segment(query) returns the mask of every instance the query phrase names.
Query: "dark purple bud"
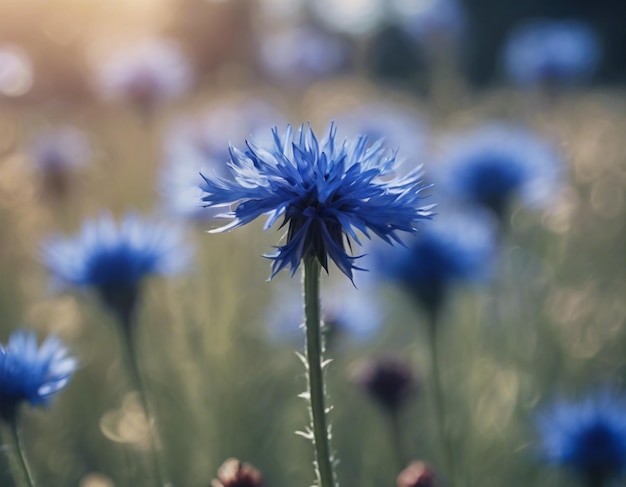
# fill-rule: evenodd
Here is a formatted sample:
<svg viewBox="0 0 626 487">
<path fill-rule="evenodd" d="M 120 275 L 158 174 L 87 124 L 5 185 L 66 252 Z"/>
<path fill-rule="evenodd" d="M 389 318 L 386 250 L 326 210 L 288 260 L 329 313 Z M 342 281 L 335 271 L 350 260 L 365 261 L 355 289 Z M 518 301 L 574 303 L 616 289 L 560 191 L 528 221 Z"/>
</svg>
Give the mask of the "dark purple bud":
<svg viewBox="0 0 626 487">
<path fill-rule="evenodd" d="M 417 383 L 410 366 L 406 361 L 398 357 L 384 357 L 365 362 L 357 371 L 355 375 L 355 381 L 365 393 L 388 410 L 393 412 L 400 408 L 403 404 L 417 389 Z"/>
</svg>

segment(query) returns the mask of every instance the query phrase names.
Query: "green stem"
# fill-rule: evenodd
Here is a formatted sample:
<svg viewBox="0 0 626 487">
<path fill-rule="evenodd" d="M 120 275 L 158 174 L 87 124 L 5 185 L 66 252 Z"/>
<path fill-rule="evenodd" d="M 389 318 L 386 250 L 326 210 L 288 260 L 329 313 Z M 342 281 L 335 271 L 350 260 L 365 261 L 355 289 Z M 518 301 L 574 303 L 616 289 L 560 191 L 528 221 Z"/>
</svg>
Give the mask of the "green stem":
<svg viewBox="0 0 626 487">
<path fill-rule="evenodd" d="M 10 434 L 13 445 L 12 446 L 13 451 L 8 454 L 12 465 L 14 479 L 18 486 L 33 487 L 36 485 L 27 462 L 25 452 L 18 429 L 17 418 L 17 414 L 14 414 L 12 418 L 9 421 L 10 425 Z"/>
<path fill-rule="evenodd" d="M 391 436 L 396 464 L 397 471 L 396 474 L 402 471 L 408 464 L 406 455 L 404 450 L 402 430 L 399 411 L 394 410 L 389 413 L 389 420 L 391 432 Z"/>
<path fill-rule="evenodd" d="M 156 439 L 156 427 L 153 414 L 151 410 L 145 383 L 141 374 L 139 365 L 133 343 L 133 336 L 132 332 L 133 328 L 132 319 L 130 315 L 122 319 L 120 335 L 120 341 L 125 353 L 124 353 L 127 365 L 127 369 L 130 375 L 133 386 L 139 393 L 141 403 L 149 428 L 149 435 L 151 450 L 151 458 L 154 477 L 159 487 L 172 486 L 168 480 L 159 457 L 159 451 Z"/>
<path fill-rule="evenodd" d="M 315 464 L 319 487 L 334 487 L 334 477 L 332 467 L 327 425 L 326 425 L 325 392 L 323 377 L 321 325 L 320 280 L 320 271 L 321 267 L 318 260 L 314 257 L 304 258 L 304 298 L 306 337 L 306 354 L 309 384 L 309 395 L 314 444 L 316 457 Z"/>
<path fill-rule="evenodd" d="M 429 318 L 429 333 L 431 353 L 432 376 L 434 389 L 434 404 L 436 420 L 440 441 L 442 457 L 445 471 L 449 480 L 450 487 L 454 487 L 457 481 L 455 459 L 453 452 L 453 446 L 447 422 L 447 407 L 443 390 L 442 379 L 440 367 L 439 349 L 437 336 L 438 326 L 437 312 L 431 312 Z"/>
</svg>

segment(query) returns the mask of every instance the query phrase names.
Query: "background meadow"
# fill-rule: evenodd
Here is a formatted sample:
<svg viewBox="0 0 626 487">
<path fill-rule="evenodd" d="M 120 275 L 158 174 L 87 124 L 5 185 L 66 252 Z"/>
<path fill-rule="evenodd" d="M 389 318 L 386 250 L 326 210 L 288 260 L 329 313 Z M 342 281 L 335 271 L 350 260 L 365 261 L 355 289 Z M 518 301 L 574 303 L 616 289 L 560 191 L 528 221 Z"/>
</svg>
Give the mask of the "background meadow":
<svg viewBox="0 0 626 487">
<path fill-rule="evenodd" d="M 122 365 L 115 324 L 93 293 L 55 290 L 41 257 L 42 247 L 51 235 L 75 236 L 84 220 L 109 212 L 119 220 L 129 209 L 183 230 L 190 263 L 180 275 L 148 279 L 138 314 L 138 356 L 158 423 L 165 467 L 176 487 L 207 487 L 226 458 L 236 456 L 261 470 L 266 486 L 310 486 L 313 480 L 311 443 L 293 433 L 308 424 L 306 404 L 298 395 L 306 389 L 304 369 L 294 352 L 302 350 L 300 278 L 283 271 L 269 283 L 270 265 L 261 255 L 277 244 L 282 233 L 256 222 L 232 233 L 206 234 L 217 225 L 214 210 L 200 209 L 199 170 L 223 171 L 229 142 L 241 148 L 248 135 L 268 138 L 271 127 L 309 122 L 321 134 L 333 119 L 344 137 L 367 131 L 394 147 L 409 167 L 424 163 L 426 182 L 434 182 L 425 202 L 439 204 L 435 221 L 451 210 L 436 178 L 455 136 L 495 121 L 523 126 L 550 143 L 555 151 L 557 182 L 538 205 L 516 200 L 499 229 L 484 280 L 454 287 L 440 320 L 442 382 L 458 466 L 465 486 L 577 485 L 577 477 L 543 462 L 536 413 L 557 399 L 576 400 L 608 389 L 623 398 L 626 332 L 626 190 L 626 68 L 618 2 L 525 2 L 523 8 L 492 1 L 468 2 L 429 13 L 430 2 L 354 0 L 340 2 L 153 0 L 96 4 L 80 1 L 0 1 L 0 343 L 19 326 L 61 336 L 80 363 L 69 385 L 47 409 L 24 408 L 20 423 L 29 460 L 40 486 L 141 487 L 150 446 L 140 402 Z M 426 461 L 437 471 L 443 468 L 434 418 L 426 314 L 395 286 L 371 273 L 356 276 L 357 289 L 332 265 L 322 285 L 328 321 L 334 325 L 326 340 L 331 363 L 326 374 L 339 482 L 346 487 L 393 486 L 400 471 L 386 414 L 357 385 L 364 362 L 383 356 L 400 357 L 409 363 L 416 382 L 397 420 L 405 459 Z M 525 21 L 536 18 L 575 19 L 588 23 L 597 33 L 597 62 L 576 73 L 537 70 L 534 80 L 516 78 L 504 59 L 508 36 Z M 13 486 L 7 459 L 0 457 L 0 486 Z M 134 48 L 154 40 L 169 47 L 132 54 Z M 134 80 L 136 61 L 146 67 Z"/>
</svg>

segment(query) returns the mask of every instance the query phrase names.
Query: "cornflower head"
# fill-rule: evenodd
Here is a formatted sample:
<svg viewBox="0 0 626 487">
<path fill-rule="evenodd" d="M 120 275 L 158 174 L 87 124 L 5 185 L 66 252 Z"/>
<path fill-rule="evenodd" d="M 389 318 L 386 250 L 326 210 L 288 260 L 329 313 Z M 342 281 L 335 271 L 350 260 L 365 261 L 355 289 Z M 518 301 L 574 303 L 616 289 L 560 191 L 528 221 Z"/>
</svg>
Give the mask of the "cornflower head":
<svg viewBox="0 0 626 487">
<path fill-rule="evenodd" d="M 408 362 L 397 356 L 386 356 L 375 359 L 371 359 L 361 364 L 355 371 L 354 380 L 364 393 L 390 413 L 397 413 L 404 404 L 418 388 L 418 383 Z"/>
<path fill-rule="evenodd" d="M 18 408 L 23 403 L 28 403 L 32 406 L 46 406 L 57 392 L 66 386 L 77 366 L 76 359 L 67 356 L 67 350 L 57 336 L 51 334 L 38 349 L 35 333 L 18 330 L 11 335 L 6 346 L 0 345 L 0 418 L 8 421 L 14 419 Z"/>
<path fill-rule="evenodd" d="M 212 172 L 221 177 L 228 177 L 227 163 L 229 159 L 228 144 L 236 141 L 242 143 L 248 134 L 270 134 L 270 121 L 282 118 L 274 107 L 260 100 L 248 99 L 244 101 L 232 102 L 214 107 L 199 117 L 179 120 L 172 125 L 165 138 L 164 145 L 164 163 L 161 170 L 159 189 L 166 212 L 176 216 L 198 221 L 214 218 L 215 214 L 203 208 L 201 202 L 202 193 L 198 184 L 198 172 Z"/>
<path fill-rule="evenodd" d="M 341 128 L 341 133 L 347 136 L 366 135 L 370 141 L 383 140 L 388 147 L 401 147 L 404 154 L 410 154 L 417 159 L 425 152 L 427 133 L 426 125 L 419 115 L 413 111 L 393 104 L 379 102 L 361 105 L 357 108 L 336 113 L 335 120 Z"/>
<path fill-rule="evenodd" d="M 386 150 L 379 141 L 371 145 L 365 135 L 341 142 L 336 141 L 336 129 L 332 123 L 327 137 L 319 142 L 311 128 L 300 127 L 295 136 L 289 126 L 282 140 L 274 128 L 272 145 L 262 146 L 248 140 L 245 152 L 230 147 L 232 180 L 202 175 L 204 182 L 201 187 L 206 194 L 202 199 L 207 207 L 220 207 L 236 204 L 235 208 L 221 216 L 233 220 L 229 224 L 212 232 L 227 231 L 249 223 L 262 215 L 268 215 L 265 230 L 283 216 L 281 227 L 287 226 L 286 243 L 278 247 L 276 253 L 266 256 L 273 260 L 271 278 L 288 265 L 293 275 L 304 258 L 315 258 L 328 273 L 328 257 L 352 280 L 356 257 L 347 253 L 346 247 L 351 248 L 352 242 L 361 245 L 357 231 L 370 238 L 370 231 L 388 243 L 400 242 L 398 231 L 415 233 L 417 222 L 431 217 L 431 206 L 421 206 L 423 197 L 422 168 L 418 166 L 403 176 L 394 177 L 397 164 L 396 153 Z"/>
<path fill-rule="evenodd" d="M 163 102 L 173 99 L 184 93 L 191 86 L 193 79 L 193 70 L 190 62 L 176 43 L 165 39 L 151 39 L 138 43 L 112 55 L 103 61 L 99 60 L 97 71 L 96 88 L 99 94 L 106 100 L 130 100 L 142 109 L 148 110 Z"/>
<path fill-rule="evenodd" d="M 602 487 L 617 479 L 626 472 L 626 416 L 623 399 L 613 397 L 607 393 L 591 396 L 580 402 L 558 401 L 536 418 L 541 436 L 543 458 L 550 464 L 571 468 L 588 486 Z"/>
<path fill-rule="evenodd" d="M 259 46 L 259 59 L 265 72 L 273 78 L 296 85 L 327 77 L 345 68 L 348 63 L 349 53 L 347 44 L 340 38 L 310 26 L 303 25 L 277 31 L 267 29 L 263 31 Z"/>
<path fill-rule="evenodd" d="M 587 24 L 577 21 L 563 21 L 536 20 L 523 24 L 512 31 L 502 57 L 509 78 L 519 86 L 556 85 L 565 85 L 583 81 L 592 75 L 600 61 L 601 49 L 597 35 Z"/>
<path fill-rule="evenodd" d="M 460 37 L 466 26 L 466 16 L 460 1 L 454 0 L 429 0 L 417 2 L 410 0 L 391 0 L 392 10 L 397 17 L 400 24 L 406 31 L 410 35 L 418 41 L 431 48 L 441 47 L 441 44 L 454 41 Z"/>
<path fill-rule="evenodd" d="M 32 140 L 29 148 L 32 163 L 41 174 L 44 191 L 53 196 L 64 196 L 70 188 L 73 173 L 86 164 L 91 156 L 91 147 L 86 135 L 81 131 L 69 126 L 63 126 L 41 132 Z"/>
<path fill-rule="evenodd" d="M 447 148 L 441 157 L 440 166 L 435 178 L 438 187 L 453 200 L 479 205 L 488 209 L 503 220 L 516 199 L 530 207 L 545 203 L 557 188 L 561 166 L 560 157 L 550 143 L 536 135 L 522 128 L 505 124 L 489 124 L 465 134 L 456 135 L 448 140 Z"/>
<path fill-rule="evenodd" d="M 384 320 L 385 310 L 383 305 L 375 294 L 366 288 L 361 287 L 361 283 L 357 281 L 358 289 L 344 281 L 322 289 L 321 294 L 321 309 L 327 348 L 331 347 L 335 336 L 344 336 L 352 342 L 364 343 L 373 338 L 380 329 Z M 302 291 L 292 285 L 279 285 L 267 309 L 265 320 L 268 330 L 268 335 L 273 341 L 280 342 L 300 339 L 302 335 L 302 325 L 304 321 L 304 312 L 302 304 Z"/>
<path fill-rule="evenodd" d="M 381 248 L 373 253 L 374 273 L 398 284 L 420 305 L 430 312 L 438 312 L 455 285 L 481 281 L 489 277 L 496 248 L 495 231 L 496 227 L 490 215 L 483 212 L 474 212 L 442 214 L 438 216 L 436 221 L 423 226 L 420 235 L 409 240 L 406 247 L 393 252 Z"/>
<path fill-rule="evenodd" d="M 151 221 L 145 220 L 135 213 L 128 213 L 118 226 L 110 214 L 103 214 L 97 219 L 85 221 L 78 235 L 73 238 L 53 237 L 42 247 L 42 259 L 53 275 L 53 282 L 62 287 L 72 287 L 80 289 L 92 289 L 97 293 L 106 307 L 124 320 L 129 319 L 139 299 L 142 285 L 148 276 L 157 275 L 169 276 L 184 270 L 190 256 L 190 249 L 182 244 L 182 235 L 177 227 L 158 225 Z"/>
</svg>

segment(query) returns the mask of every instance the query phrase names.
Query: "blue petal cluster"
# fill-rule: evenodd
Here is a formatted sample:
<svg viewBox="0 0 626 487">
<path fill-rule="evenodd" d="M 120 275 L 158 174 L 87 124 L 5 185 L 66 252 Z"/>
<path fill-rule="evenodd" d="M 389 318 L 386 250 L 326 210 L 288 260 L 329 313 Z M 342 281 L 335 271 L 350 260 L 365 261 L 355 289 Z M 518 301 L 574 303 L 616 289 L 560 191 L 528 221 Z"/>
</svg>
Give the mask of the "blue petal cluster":
<svg viewBox="0 0 626 487">
<path fill-rule="evenodd" d="M 422 206 L 422 192 L 426 187 L 421 183 L 422 170 L 419 166 L 401 177 L 395 176 L 396 154 L 384 149 L 380 142 L 370 144 L 367 137 L 361 135 L 349 141 L 337 142 L 335 127 L 331 124 L 327 138 L 319 141 L 310 128 L 301 127 L 295 136 L 289 126 L 282 140 L 274 128 L 273 144 L 264 148 L 248 140 L 245 153 L 230 147 L 232 180 L 203 176 L 204 182 L 201 187 L 205 193 L 203 200 L 207 207 L 238 205 L 223 216 L 232 219 L 232 223 L 213 231 L 225 231 L 244 225 L 264 214 L 268 215 L 266 230 L 283 216 L 282 226 L 287 226 L 287 242 L 268 258 L 273 259 L 272 277 L 288 265 L 293 276 L 303 258 L 315 257 L 327 271 L 328 257 L 351 279 L 356 257 L 349 255 L 345 248 L 351 246 L 351 240 L 360 245 L 357 231 L 370 238 L 370 231 L 389 243 L 399 242 L 398 231 L 415 233 L 417 222 L 431 216 L 430 206 Z"/>
<path fill-rule="evenodd" d="M 190 249 L 182 244 L 182 235 L 177 227 L 162 226 L 143 219 L 135 213 L 128 213 L 118 226 L 110 214 L 104 214 L 100 218 L 85 222 L 79 234 L 74 238 L 54 237 L 43 246 L 42 255 L 45 264 L 52 272 L 56 282 L 65 287 L 90 288 L 96 290 L 106 305 L 116 312 L 126 313 L 132 310 L 136 302 L 142 281 L 150 275 L 171 275 L 183 270 L 190 256 Z"/>
<path fill-rule="evenodd" d="M 544 83 L 559 84 L 567 84 L 588 78 L 593 73 L 599 62 L 601 51 L 597 36 L 589 26 L 581 22 L 573 21 L 559 21 L 538 20 L 524 24 L 512 32 L 504 53 L 504 62 L 509 77 L 515 82 L 521 85 L 535 85 Z"/>
<path fill-rule="evenodd" d="M 186 118 L 173 124 L 164 139 L 164 164 L 160 173 L 160 183 L 159 188 L 166 211 L 178 217 L 199 221 L 213 218 L 215 214 L 202 207 L 201 200 L 202 193 L 198 185 L 198 172 L 212 172 L 222 177 L 228 177 L 227 163 L 229 159 L 228 144 L 236 141 L 243 142 L 248 134 L 266 134 L 271 137 L 270 129 L 276 121 L 282 118 L 277 109 L 262 100 L 249 98 L 242 100 L 228 101 L 197 117 Z"/>
<path fill-rule="evenodd" d="M 606 394 L 589 397 L 580 403 L 558 402 L 538 417 L 538 425 L 540 430 L 544 457 L 549 463 L 572 468 L 591 485 L 602 486 L 626 472 L 626 410 L 624 401 Z"/>
<path fill-rule="evenodd" d="M 419 236 L 407 241 L 407 247 L 391 252 L 380 250 L 373 253 L 374 269 L 375 273 L 399 284 L 421 305 L 432 311 L 438 310 L 445 300 L 453 285 L 464 282 L 475 282 L 486 279 L 491 274 L 493 257 L 496 251 L 495 224 L 490 216 L 482 212 L 471 212 L 464 214 L 449 213 L 438 216 L 435 222 L 423 225 Z"/>
<path fill-rule="evenodd" d="M 36 335 L 20 330 L 11 335 L 6 347 L 0 346 L 0 416 L 6 419 L 11 419 L 20 404 L 26 402 L 34 406 L 46 405 L 55 394 L 66 386 L 77 366 L 76 359 L 67 356 L 67 351 L 58 337 L 50 335 L 38 349 Z"/>
<path fill-rule="evenodd" d="M 558 184 L 561 166 L 560 159 L 551 145 L 541 138 L 522 128 L 505 124 L 489 124 L 468 133 L 452 137 L 447 142 L 447 149 L 442 158 L 436 180 L 441 191 L 447 194 L 450 200 L 461 200 L 486 207 L 500 217 L 504 215 L 514 200 L 518 199 L 529 205 L 539 204 L 547 200 L 553 193 Z"/>
</svg>

